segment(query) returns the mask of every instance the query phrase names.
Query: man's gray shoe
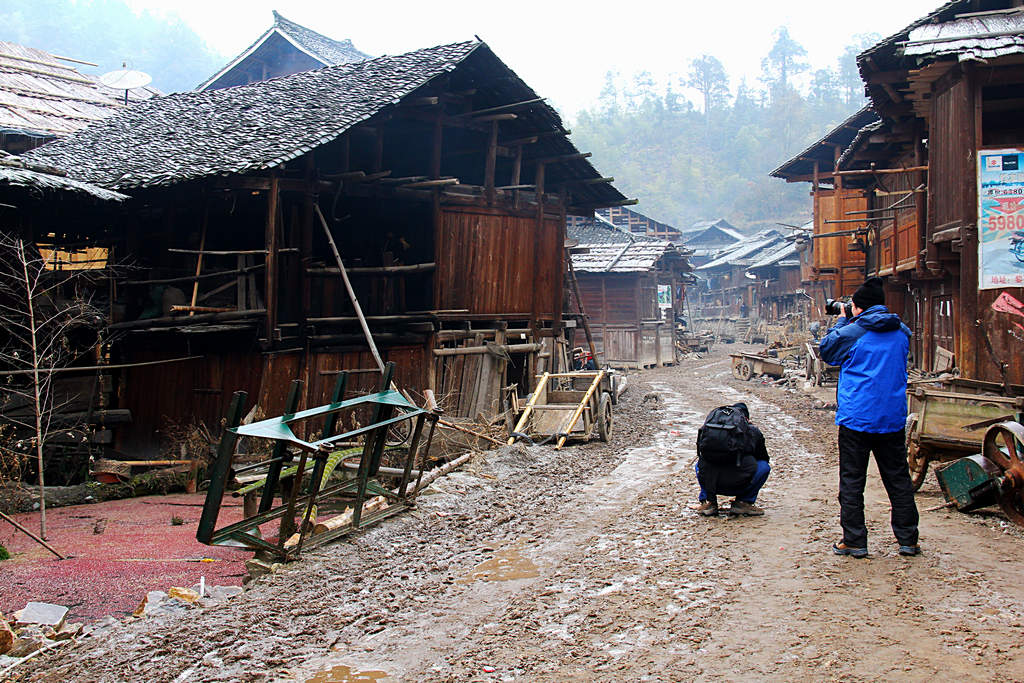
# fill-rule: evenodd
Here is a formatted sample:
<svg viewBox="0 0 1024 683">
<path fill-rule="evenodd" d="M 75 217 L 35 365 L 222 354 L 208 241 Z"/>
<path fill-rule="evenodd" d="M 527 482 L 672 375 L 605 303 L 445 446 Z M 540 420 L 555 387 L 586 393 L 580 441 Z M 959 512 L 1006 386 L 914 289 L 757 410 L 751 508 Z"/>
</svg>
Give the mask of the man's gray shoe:
<svg viewBox="0 0 1024 683">
<path fill-rule="evenodd" d="M 699 515 L 708 517 L 717 516 L 719 509 L 717 503 L 709 500 L 701 502 L 697 509 Z"/>
<path fill-rule="evenodd" d="M 833 543 L 832 550 L 834 554 L 842 556 L 850 556 L 859 559 L 866 558 L 868 555 L 868 549 L 865 547 L 852 547 L 848 546 L 843 542 L 837 543 Z"/>
<path fill-rule="evenodd" d="M 920 546 L 915 544 L 916 545 L 900 545 L 898 551 L 899 555 L 904 556 L 915 556 L 919 555 L 921 551 Z"/>
<path fill-rule="evenodd" d="M 764 509 L 752 503 L 736 500 L 732 502 L 728 512 L 731 515 L 754 516 L 761 516 L 765 514 Z"/>
</svg>

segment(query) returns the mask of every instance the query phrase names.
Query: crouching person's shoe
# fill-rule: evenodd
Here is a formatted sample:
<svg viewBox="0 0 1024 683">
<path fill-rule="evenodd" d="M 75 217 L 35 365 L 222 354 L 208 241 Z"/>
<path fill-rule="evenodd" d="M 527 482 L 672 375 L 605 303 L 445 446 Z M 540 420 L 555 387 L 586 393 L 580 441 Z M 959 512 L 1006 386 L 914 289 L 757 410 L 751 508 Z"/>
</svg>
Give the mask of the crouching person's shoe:
<svg viewBox="0 0 1024 683">
<path fill-rule="evenodd" d="M 719 509 L 717 502 L 709 500 L 701 501 L 697 509 L 698 515 L 709 517 L 718 515 Z"/>
<path fill-rule="evenodd" d="M 752 503 L 736 500 L 732 502 L 728 512 L 731 515 L 754 516 L 761 516 L 765 514 L 764 509 Z"/>
<path fill-rule="evenodd" d="M 832 548 L 834 554 L 844 556 L 850 556 L 858 559 L 867 557 L 868 553 L 868 549 L 865 546 L 860 548 L 847 546 L 843 541 L 839 543 L 833 543 Z"/>
</svg>

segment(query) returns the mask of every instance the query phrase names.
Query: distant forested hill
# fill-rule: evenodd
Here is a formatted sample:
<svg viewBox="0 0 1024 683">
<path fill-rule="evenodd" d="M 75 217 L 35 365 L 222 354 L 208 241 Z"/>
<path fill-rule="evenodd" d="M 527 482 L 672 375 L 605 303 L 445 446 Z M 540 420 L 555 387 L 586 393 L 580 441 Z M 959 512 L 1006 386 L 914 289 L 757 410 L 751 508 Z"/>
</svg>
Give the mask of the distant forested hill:
<svg viewBox="0 0 1024 683">
<path fill-rule="evenodd" d="M 97 75 L 121 68 L 122 63 L 127 63 L 128 67 L 148 73 L 153 77 L 153 86 L 165 92 L 191 90 L 225 64 L 226 58 L 213 52 L 192 30 L 176 18 L 167 18 L 144 12 L 137 15 L 121 0 L 25 0 L 0 4 L 0 39 L 44 50 L 56 54 L 99 64 L 97 68 L 75 65 L 80 71 Z"/>
<path fill-rule="evenodd" d="M 576 146 L 594 153 L 593 161 L 603 173 L 615 176 L 618 188 L 642 201 L 637 210 L 683 229 L 700 220 L 723 217 L 741 228 L 753 228 L 776 222 L 793 223 L 810 217 L 809 186 L 770 178 L 767 174 L 816 140 L 866 103 L 854 60 L 858 51 L 877 41 L 878 36 L 857 36 L 846 49 L 837 67 L 814 69 L 806 63 L 804 49 L 780 27 L 771 52 L 765 56 L 759 88 L 742 81 L 733 88 L 724 66 L 714 57 L 706 54 L 690 62 L 687 74 L 666 86 L 655 87 L 649 73 L 638 73 L 629 78 L 610 72 L 598 103 L 580 113 L 572 126 Z M 678 93 L 683 87 L 695 90 L 702 96 L 699 108 Z"/>
</svg>

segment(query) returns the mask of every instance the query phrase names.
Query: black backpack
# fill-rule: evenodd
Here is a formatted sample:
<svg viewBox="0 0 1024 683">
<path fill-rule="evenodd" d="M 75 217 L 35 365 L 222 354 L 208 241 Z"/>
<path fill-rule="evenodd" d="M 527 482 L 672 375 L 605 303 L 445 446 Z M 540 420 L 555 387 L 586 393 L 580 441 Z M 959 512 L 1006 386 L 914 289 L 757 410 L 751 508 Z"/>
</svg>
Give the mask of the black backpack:
<svg viewBox="0 0 1024 683">
<path fill-rule="evenodd" d="M 734 464 L 739 468 L 741 459 L 745 454 L 753 454 L 755 449 L 755 437 L 750 423 L 746 416 L 739 408 L 732 406 L 722 406 L 711 411 L 697 434 L 697 452 L 700 459 L 713 465 L 726 466 Z"/>
</svg>

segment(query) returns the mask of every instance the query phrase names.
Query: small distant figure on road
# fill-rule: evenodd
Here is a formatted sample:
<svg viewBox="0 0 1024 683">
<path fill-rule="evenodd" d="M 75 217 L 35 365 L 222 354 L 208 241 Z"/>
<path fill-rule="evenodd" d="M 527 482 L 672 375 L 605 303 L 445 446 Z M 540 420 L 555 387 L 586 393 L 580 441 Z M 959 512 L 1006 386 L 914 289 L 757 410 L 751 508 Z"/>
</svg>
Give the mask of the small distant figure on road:
<svg viewBox="0 0 1024 683">
<path fill-rule="evenodd" d="M 837 395 L 836 422 L 838 426 L 840 519 L 844 537 L 831 548 L 835 554 L 863 558 L 868 554 L 864 507 L 864 494 L 869 458 L 873 454 L 891 505 L 891 528 L 898 542 L 900 555 L 911 556 L 919 554 L 918 537 L 919 515 L 908 470 L 905 439 L 907 375 L 910 329 L 886 308 L 883 281 L 874 276 L 865 281 L 853 295 L 850 318 L 845 309 L 820 344 L 821 357 L 827 363 L 841 366 Z"/>
<path fill-rule="evenodd" d="M 582 347 L 575 347 L 572 351 L 572 360 L 573 370 L 580 371 L 592 371 L 597 370 L 597 365 L 593 356 L 589 351 L 585 351 Z"/>
<path fill-rule="evenodd" d="M 730 515 L 761 516 L 765 511 L 755 504 L 759 492 L 765 483 L 771 471 L 763 433 L 750 422 L 748 406 L 742 402 L 714 409 L 707 417 L 697 436 L 697 459 L 695 470 L 700 488 L 698 513 L 703 516 L 716 516 L 719 511 L 717 495 L 736 497 L 727 511 Z"/>
</svg>

